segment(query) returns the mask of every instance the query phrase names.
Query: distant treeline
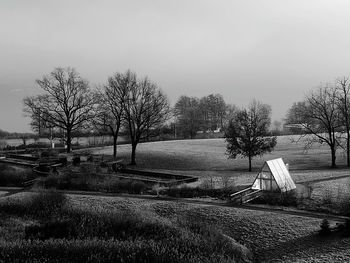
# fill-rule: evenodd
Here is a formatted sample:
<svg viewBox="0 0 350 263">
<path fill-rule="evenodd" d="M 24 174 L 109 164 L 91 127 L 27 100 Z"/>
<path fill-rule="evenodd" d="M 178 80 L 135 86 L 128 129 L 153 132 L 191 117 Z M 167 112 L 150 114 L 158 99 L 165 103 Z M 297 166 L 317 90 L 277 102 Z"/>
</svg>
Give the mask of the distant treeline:
<svg viewBox="0 0 350 263">
<path fill-rule="evenodd" d="M 33 133 L 23 133 L 11 132 L 5 131 L 0 129 L 0 138 L 3 139 L 20 139 L 24 137 L 27 138 L 33 138 L 37 136 Z"/>
</svg>

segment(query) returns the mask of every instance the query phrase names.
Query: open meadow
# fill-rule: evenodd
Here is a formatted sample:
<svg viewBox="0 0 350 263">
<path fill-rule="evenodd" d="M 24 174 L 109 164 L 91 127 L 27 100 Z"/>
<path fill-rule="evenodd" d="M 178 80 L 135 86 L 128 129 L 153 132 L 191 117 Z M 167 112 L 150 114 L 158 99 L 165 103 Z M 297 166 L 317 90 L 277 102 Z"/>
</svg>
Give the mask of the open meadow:
<svg viewBox="0 0 350 263">
<path fill-rule="evenodd" d="M 350 169 L 346 167 L 346 158 L 343 150 L 338 148 L 337 159 L 338 168 L 330 169 L 330 151 L 327 145 L 314 144 L 311 148 L 305 150 L 305 142 L 301 140 L 295 143 L 300 136 L 279 136 L 277 145 L 274 151 L 253 159 L 253 172 L 247 172 L 248 162 L 246 158 L 229 159 L 225 151 L 226 144 L 224 139 L 206 139 L 152 142 L 139 144 L 137 150 L 137 168 L 161 170 L 182 174 L 193 175 L 199 178 L 198 184 L 204 184 L 219 188 L 228 185 L 251 185 L 264 161 L 282 157 L 285 163 L 288 163 L 292 178 L 298 185 L 299 194 L 305 198 L 301 203 L 301 207 L 309 210 L 330 211 L 337 210 L 347 214 L 350 208 L 346 201 L 350 198 L 350 185 L 348 177 L 350 177 Z M 130 145 L 119 145 L 118 150 L 118 157 L 129 161 Z M 93 153 L 111 154 L 112 149 L 109 147 L 98 149 Z"/>
<path fill-rule="evenodd" d="M 342 149 L 338 149 L 337 159 L 338 169 L 330 169 L 330 153 L 329 148 L 325 145 L 314 144 L 310 149 L 305 150 L 305 144 L 302 140 L 297 143 L 293 142 L 298 139 L 298 136 L 279 136 L 277 144 L 274 151 L 261 156 L 255 157 L 252 162 L 253 172 L 247 172 L 248 168 L 248 162 L 247 158 L 230 159 L 226 153 L 226 144 L 225 139 L 207 139 L 164 141 L 142 143 L 137 146 L 137 154 L 136 156 L 137 168 L 164 170 L 175 172 L 181 174 L 187 174 L 197 176 L 202 178 L 209 177 L 219 180 L 223 177 L 229 177 L 233 178 L 235 184 L 248 184 L 252 183 L 257 173 L 262 166 L 264 161 L 282 157 L 285 163 L 288 163 L 293 179 L 298 182 L 303 182 L 318 179 L 333 177 L 350 173 L 350 169 L 345 167 L 346 161 L 345 155 Z M 123 158 L 127 164 L 130 159 L 131 145 L 118 145 L 118 158 Z M 103 148 L 96 148 L 92 153 L 112 155 L 112 147 L 105 147 Z"/>
<path fill-rule="evenodd" d="M 226 143 L 224 138 L 218 139 L 205 139 L 183 140 L 165 141 L 140 143 L 137 147 L 137 163 L 138 167 L 154 169 L 185 170 L 218 171 L 247 171 L 248 166 L 248 162 L 246 158 L 228 159 L 226 152 Z M 265 160 L 283 157 L 285 163 L 290 164 L 290 169 L 295 170 L 326 169 L 330 167 L 330 149 L 325 145 L 314 144 L 310 149 L 305 149 L 305 145 L 302 140 L 296 143 L 292 141 L 297 139 L 297 136 L 279 136 L 275 150 L 260 157 L 253 158 L 253 168 L 256 172 L 260 168 Z M 131 145 L 118 145 L 118 157 L 129 161 L 131 149 Z M 342 168 L 345 164 L 345 153 L 339 148 L 337 156 L 337 164 Z M 103 148 L 97 149 L 93 153 L 100 154 L 112 154 L 112 147 L 107 147 Z"/>
</svg>

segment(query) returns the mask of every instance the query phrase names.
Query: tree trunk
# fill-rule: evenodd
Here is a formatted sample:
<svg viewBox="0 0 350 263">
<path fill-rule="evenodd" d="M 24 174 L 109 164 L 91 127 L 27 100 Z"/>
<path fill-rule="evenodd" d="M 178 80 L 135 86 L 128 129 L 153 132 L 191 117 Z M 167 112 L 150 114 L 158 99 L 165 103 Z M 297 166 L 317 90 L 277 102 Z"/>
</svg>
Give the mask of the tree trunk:
<svg viewBox="0 0 350 263">
<path fill-rule="evenodd" d="M 332 146 L 331 149 L 331 156 L 332 162 L 331 166 L 332 168 L 336 168 L 336 151 L 335 146 Z"/>
<path fill-rule="evenodd" d="M 249 170 L 247 171 L 251 172 L 252 170 L 252 166 L 251 161 L 252 163 L 252 157 L 250 156 L 248 157 L 249 161 Z"/>
<path fill-rule="evenodd" d="M 67 130 L 67 137 L 66 141 L 67 143 L 67 147 L 66 152 L 69 153 L 71 152 L 71 132 L 68 128 Z"/>
<path fill-rule="evenodd" d="M 350 132 L 348 129 L 347 134 L 347 144 L 346 148 L 347 158 L 347 166 L 350 167 Z"/>
<path fill-rule="evenodd" d="M 136 143 L 132 143 L 132 150 L 131 157 L 131 161 L 130 165 L 136 165 L 136 148 L 137 144 Z"/>
<path fill-rule="evenodd" d="M 118 137 L 117 135 L 113 135 L 113 158 L 116 159 L 117 155 L 117 137 Z"/>
</svg>

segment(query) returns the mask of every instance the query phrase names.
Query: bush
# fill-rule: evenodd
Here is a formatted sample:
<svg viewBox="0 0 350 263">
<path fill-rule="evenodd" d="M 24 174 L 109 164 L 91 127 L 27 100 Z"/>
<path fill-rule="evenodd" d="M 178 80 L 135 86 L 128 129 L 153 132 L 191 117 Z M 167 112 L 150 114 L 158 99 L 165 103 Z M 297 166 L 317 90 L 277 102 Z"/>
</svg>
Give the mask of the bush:
<svg viewBox="0 0 350 263">
<path fill-rule="evenodd" d="M 50 150 L 43 151 L 40 155 L 40 157 L 44 159 L 53 158 L 57 158 L 58 156 L 58 151 L 50 149 Z"/>
<path fill-rule="evenodd" d="M 30 169 L 23 169 L 15 168 L 11 166 L 4 164 L 0 164 L 0 186 L 23 186 L 23 183 L 28 180 L 34 179 L 35 177 L 33 173 Z"/>
<path fill-rule="evenodd" d="M 140 181 L 132 181 L 131 184 L 129 193 L 138 194 L 142 194 L 147 187 L 147 186 L 144 182 Z"/>
<path fill-rule="evenodd" d="M 350 235 L 350 219 L 346 219 L 345 223 L 337 223 L 336 227 L 336 231 L 339 233 L 340 233 L 345 237 L 349 237 Z"/>
<path fill-rule="evenodd" d="M 114 180 L 114 181 L 109 183 L 108 188 L 110 192 L 122 193 L 137 194 L 141 194 L 152 187 L 141 181 L 134 180 L 128 179 L 119 179 L 118 180 Z"/>
<path fill-rule="evenodd" d="M 320 227 L 319 234 L 323 236 L 327 236 L 331 234 L 331 231 L 329 221 L 327 219 L 323 219 L 321 224 Z"/>
<path fill-rule="evenodd" d="M 80 158 L 80 156 L 74 156 L 72 160 L 72 164 L 75 166 L 79 165 L 81 161 Z"/>
<path fill-rule="evenodd" d="M 102 181 L 103 177 L 97 174 L 93 173 L 88 168 L 87 170 L 85 166 L 81 166 L 83 171 L 85 168 L 86 173 L 80 172 L 74 172 L 71 170 L 62 171 L 57 175 L 52 174 L 42 179 L 38 184 L 40 186 L 44 188 L 54 188 L 62 190 L 80 190 L 84 191 L 93 190 L 98 190 L 98 181 Z"/>
<path fill-rule="evenodd" d="M 296 206 L 299 204 L 299 200 L 295 191 L 287 191 L 289 192 L 281 193 L 265 193 L 260 197 L 258 198 L 253 201 L 255 203 L 272 205 L 291 206 Z"/>
<path fill-rule="evenodd" d="M 235 188 L 226 188 L 222 189 L 207 188 L 195 187 L 191 187 L 184 185 L 179 187 L 177 186 L 171 187 L 167 189 L 164 189 L 161 193 L 172 197 L 183 198 L 209 197 L 223 199 L 223 200 L 227 199 L 230 194 L 236 190 Z"/>
<path fill-rule="evenodd" d="M 64 166 L 66 166 L 68 162 L 67 159 L 67 157 L 65 156 L 60 156 L 59 159 L 59 163 L 60 163 Z"/>
</svg>

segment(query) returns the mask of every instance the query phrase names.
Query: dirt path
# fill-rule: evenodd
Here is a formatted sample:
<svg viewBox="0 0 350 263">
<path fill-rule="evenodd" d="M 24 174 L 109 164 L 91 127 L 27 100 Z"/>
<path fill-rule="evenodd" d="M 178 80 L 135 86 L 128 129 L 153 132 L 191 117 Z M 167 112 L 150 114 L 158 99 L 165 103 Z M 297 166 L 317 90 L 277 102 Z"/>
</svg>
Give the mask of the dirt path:
<svg viewBox="0 0 350 263">
<path fill-rule="evenodd" d="M 298 181 L 295 183 L 303 184 L 307 183 L 308 184 L 312 183 L 316 183 L 320 182 L 329 181 L 345 178 L 350 178 L 350 174 L 346 174 L 346 175 L 333 176 L 333 177 L 317 179 L 305 180 Z"/>
</svg>

